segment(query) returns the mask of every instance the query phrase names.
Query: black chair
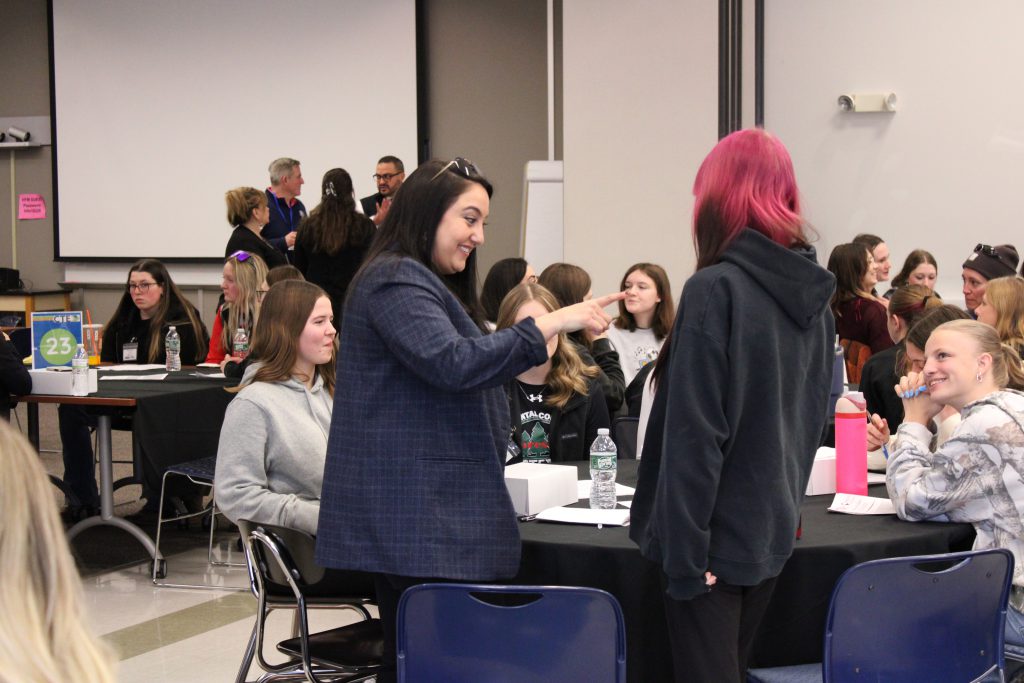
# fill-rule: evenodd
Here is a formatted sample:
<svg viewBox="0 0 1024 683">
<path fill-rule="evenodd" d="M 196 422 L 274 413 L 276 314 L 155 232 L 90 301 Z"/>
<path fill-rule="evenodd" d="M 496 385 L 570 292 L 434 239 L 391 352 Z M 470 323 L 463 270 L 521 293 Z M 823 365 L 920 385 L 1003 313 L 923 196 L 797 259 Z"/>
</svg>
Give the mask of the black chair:
<svg viewBox="0 0 1024 683">
<path fill-rule="evenodd" d="M 613 422 L 613 439 L 617 447 L 617 457 L 621 459 L 636 459 L 638 455 L 636 451 L 637 447 L 639 418 L 635 417 L 624 416 L 616 418 Z"/>
<path fill-rule="evenodd" d="M 1013 556 L 1004 548 L 944 554 L 881 559 L 862 563 L 847 570 L 835 585 L 826 622 L 822 663 L 750 670 L 747 683 L 801 683 L 813 681 L 840 683 L 859 681 L 926 681 L 936 683 L 1003 681 L 1005 666 L 1003 648 L 1008 593 L 1013 572 Z"/>
<path fill-rule="evenodd" d="M 331 572 L 316 564 L 314 558 L 315 539 L 304 532 L 283 527 L 240 520 L 238 524 L 242 537 L 248 563 L 252 590 L 258 601 L 256 620 L 235 683 L 244 683 L 254 657 L 266 672 L 258 681 L 305 680 L 315 683 L 326 680 L 352 682 L 370 679 L 382 671 L 383 633 L 379 620 L 372 618 L 366 607 L 373 602 L 365 590 L 338 591 L 338 577 L 369 578 L 356 572 Z M 277 609 L 295 609 L 293 630 L 298 636 L 278 643 L 277 649 L 290 657 L 281 664 L 268 664 L 263 653 L 266 622 L 269 613 Z M 349 625 L 314 634 L 309 633 L 308 612 L 310 608 L 327 609 L 350 609 L 359 613 L 364 619 Z"/>
<path fill-rule="evenodd" d="M 191 518 L 209 515 L 203 522 L 209 526 L 209 536 L 207 560 L 209 566 L 230 567 L 246 567 L 246 563 L 215 560 L 213 556 L 214 535 L 216 530 L 216 520 L 219 513 L 215 498 L 205 509 L 189 512 L 179 499 L 175 499 L 175 516 L 165 519 L 164 516 L 167 482 L 169 476 L 178 476 L 186 478 L 193 483 L 213 490 L 216 465 L 216 456 L 212 456 L 170 466 L 163 474 L 158 510 L 157 527 L 155 541 L 155 554 L 157 559 L 152 562 L 151 569 L 153 584 L 160 587 L 243 591 L 248 590 L 249 586 L 234 586 L 218 584 L 185 584 L 159 581 L 167 577 L 167 564 L 160 552 L 160 544 L 163 525 L 170 522 L 185 523 Z"/>
</svg>

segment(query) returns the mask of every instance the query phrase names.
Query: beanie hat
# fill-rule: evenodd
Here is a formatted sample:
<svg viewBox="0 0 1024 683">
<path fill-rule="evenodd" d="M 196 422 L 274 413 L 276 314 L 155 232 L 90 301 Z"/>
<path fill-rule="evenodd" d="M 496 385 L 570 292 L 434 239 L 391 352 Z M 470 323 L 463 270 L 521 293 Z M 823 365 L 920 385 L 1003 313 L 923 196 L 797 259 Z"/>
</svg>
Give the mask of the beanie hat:
<svg viewBox="0 0 1024 683">
<path fill-rule="evenodd" d="M 974 249 L 974 251 L 961 266 L 976 271 L 988 280 L 996 278 L 1015 275 L 1019 261 L 1018 252 L 1014 246 L 1006 244 L 993 247 L 989 245 L 979 243 Z"/>
</svg>

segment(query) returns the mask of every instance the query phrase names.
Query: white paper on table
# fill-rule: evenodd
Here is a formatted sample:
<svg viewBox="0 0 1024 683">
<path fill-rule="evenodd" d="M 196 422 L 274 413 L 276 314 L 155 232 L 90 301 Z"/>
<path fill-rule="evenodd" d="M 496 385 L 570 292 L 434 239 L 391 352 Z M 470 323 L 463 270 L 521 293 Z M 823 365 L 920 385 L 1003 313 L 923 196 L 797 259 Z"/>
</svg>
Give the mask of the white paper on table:
<svg viewBox="0 0 1024 683">
<path fill-rule="evenodd" d="M 204 362 L 196 365 L 196 367 L 209 368 L 218 368 L 220 367 L 219 363 L 210 363 Z"/>
<path fill-rule="evenodd" d="M 633 501 L 629 500 L 631 501 L 618 501 L 618 504 L 627 508 L 631 508 L 631 502 Z"/>
<path fill-rule="evenodd" d="M 592 480 L 578 480 L 578 499 L 589 499 L 592 484 Z M 632 496 L 635 492 L 635 488 L 627 486 L 622 484 L 616 483 L 616 496 Z"/>
<path fill-rule="evenodd" d="M 218 373 L 208 373 L 194 372 L 189 375 L 200 378 L 219 379 L 225 379 L 226 375 L 222 372 Z"/>
<path fill-rule="evenodd" d="M 116 372 L 131 371 L 160 370 L 164 370 L 166 365 L 160 364 L 120 364 L 116 365 L 103 367 L 101 369 L 105 371 L 112 371 Z"/>
<path fill-rule="evenodd" d="M 851 494 L 837 493 L 828 510 L 839 513 L 857 515 L 875 515 L 896 514 L 892 501 L 888 498 L 881 498 Z"/>
<path fill-rule="evenodd" d="M 167 372 L 160 374 L 133 376 L 106 376 L 100 377 L 100 381 L 126 380 L 131 381 L 162 380 L 167 377 Z"/>
<path fill-rule="evenodd" d="M 879 472 L 873 472 L 869 471 L 867 474 L 867 484 L 877 484 L 879 483 L 884 484 L 886 481 L 886 474 Z"/>
<path fill-rule="evenodd" d="M 535 519 L 544 521 L 592 525 L 625 526 L 629 524 L 629 510 L 620 508 L 608 509 L 574 508 L 566 507 L 556 507 L 543 510 Z"/>
</svg>

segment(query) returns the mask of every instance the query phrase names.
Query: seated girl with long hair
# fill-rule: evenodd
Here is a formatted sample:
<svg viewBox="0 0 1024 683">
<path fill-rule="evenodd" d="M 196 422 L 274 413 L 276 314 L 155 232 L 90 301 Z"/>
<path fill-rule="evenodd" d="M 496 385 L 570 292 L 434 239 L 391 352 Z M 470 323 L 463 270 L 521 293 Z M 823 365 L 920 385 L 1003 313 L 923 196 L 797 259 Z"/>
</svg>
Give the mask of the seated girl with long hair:
<svg viewBox="0 0 1024 683">
<path fill-rule="evenodd" d="M 864 395 L 869 413 L 879 413 L 893 429 L 902 421 L 902 404 L 892 391 L 892 387 L 903 373 L 902 369 L 896 369 L 901 362 L 904 351 L 903 341 L 911 327 L 929 311 L 942 305 L 942 301 L 926 287 L 918 285 L 900 287 L 892 294 L 887 314 L 888 331 L 895 345 L 871 356 L 862 368 L 859 386 Z"/>
<path fill-rule="evenodd" d="M 580 330 L 568 335 L 568 339 L 573 343 L 578 353 L 586 365 L 597 366 L 600 372 L 597 378 L 605 398 L 609 414 L 615 414 L 623 404 L 626 382 L 618 354 L 605 334 L 595 335 L 586 330 Z M 537 281 L 553 294 L 560 307 L 568 307 L 588 300 L 592 297 L 591 277 L 583 268 L 569 263 L 555 263 L 545 267 Z"/>
<path fill-rule="evenodd" d="M 631 266 L 624 275 L 620 284 L 620 290 L 626 292 L 626 298 L 619 302 L 619 314 L 606 334 L 618 354 L 627 388 L 643 367 L 656 359 L 674 321 L 675 311 L 669 280 L 663 268 L 652 263 L 638 263 Z"/>
<path fill-rule="evenodd" d="M 893 346 L 894 342 L 889 334 L 886 319 L 886 306 L 870 293 L 877 282 L 877 274 L 871 254 L 863 244 L 850 243 L 837 245 L 831 253 L 828 262 L 828 269 L 836 278 L 836 288 L 831 303 L 831 308 L 835 321 L 836 332 L 841 340 L 851 340 L 868 346 L 873 354 Z"/>
<path fill-rule="evenodd" d="M 892 280 L 892 289 L 885 293 L 885 298 L 890 298 L 895 289 L 909 285 L 920 285 L 926 287 L 934 292 L 935 283 L 937 278 L 937 261 L 931 253 L 922 249 L 915 249 L 908 254 L 900 271 Z"/>
<path fill-rule="evenodd" d="M 537 282 L 537 276 L 534 270 L 524 258 L 513 257 L 499 260 L 490 268 L 482 286 L 480 297 L 480 303 L 484 312 L 487 327 L 492 331 L 496 328 L 498 313 L 501 304 L 507 294 L 517 285 L 533 282 Z"/>
<path fill-rule="evenodd" d="M 174 325 L 181 341 L 180 359 L 183 365 L 193 365 L 202 361 L 207 343 L 207 332 L 198 311 L 184 296 L 175 284 L 163 263 L 154 259 L 142 259 L 130 267 L 124 292 L 112 316 L 104 328 L 102 338 L 101 361 L 114 363 L 164 364 L 166 360 L 165 339 L 170 326 Z M 95 425 L 95 416 L 89 415 L 82 406 L 61 403 L 58 407 L 59 430 L 62 444 L 65 483 L 78 500 L 78 506 L 69 506 L 67 514 L 71 520 L 97 513 L 99 504 L 90 427 Z M 144 485 L 143 495 L 155 503 L 154 492 Z"/>
<path fill-rule="evenodd" d="M 547 340 L 548 361 L 516 376 L 508 385 L 508 390 L 513 439 L 525 462 L 556 462 L 585 460 L 599 428 L 611 426 L 602 391 L 596 380 L 599 369 L 585 364 L 563 332 Z M 558 303 L 548 290 L 536 283 L 519 284 L 510 291 L 500 306 L 497 321 L 497 330 L 510 328 L 528 317 L 537 318 L 560 309 Z"/>
<path fill-rule="evenodd" d="M 268 523 L 316 533 L 323 472 L 334 396 L 337 340 L 330 300 L 321 287 L 302 281 L 279 281 L 268 293 L 254 331 L 251 350 L 251 365 L 247 368 L 236 397 L 229 404 L 222 427 L 215 476 L 217 505 L 231 519 Z"/>
<path fill-rule="evenodd" d="M 985 289 L 980 305 L 974 310 L 978 320 L 995 328 L 1000 341 L 1013 347 L 1019 354 L 1024 353 L 1024 279 L 1015 276 L 995 278 L 989 281 Z"/>
<path fill-rule="evenodd" d="M 977 321 L 963 320 L 940 325 L 927 340 L 923 372 L 909 372 L 896 387 L 904 403 L 905 419 L 897 434 L 896 447 L 887 467 L 886 484 L 899 518 L 911 521 L 929 520 L 973 523 L 976 533 L 973 549 L 1006 548 L 1014 555 L 1014 574 L 1005 632 L 1008 649 L 1020 651 L 1024 644 L 1024 518 L 1024 485 L 1019 474 L 1024 468 L 1024 394 L 1007 388 L 1024 386 L 1024 371 L 1016 349 L 1000 341 L 993 328 Z M 933 450 L 928 423 L 947 405 L 960 411 L 962 420 L 947 442 Z"/>
<path fill-rule="evenodd" d="M 226 362 L 244 360 L 232 355 L 232 341 L 239 328 L 244 329 L 251 342 L 255 323 L 259 312 L 261 300 L 267 291 L 266 282 L 268 270 L 264 261 L 257 255 L 244 251 L 239 251 L 232 254 L 226 259 L 223 267 L 221 287 L 225 301 L 218 310 L 210 339 L 206 363 L 219 363 L 223 369 Z"/>
</svg>

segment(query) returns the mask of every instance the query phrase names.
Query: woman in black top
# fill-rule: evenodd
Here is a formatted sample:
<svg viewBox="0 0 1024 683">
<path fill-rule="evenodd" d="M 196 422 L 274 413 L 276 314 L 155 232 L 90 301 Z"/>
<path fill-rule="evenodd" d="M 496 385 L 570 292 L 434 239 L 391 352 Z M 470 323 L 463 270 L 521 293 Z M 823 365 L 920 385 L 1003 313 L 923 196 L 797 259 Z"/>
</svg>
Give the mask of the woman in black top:
<svg viewBox="0 0 1024 683">
<path fill-rule="evenodd" d="M 332 300 L 335 322 L 339 329 L 345 295 L 350 283 L 363 261 L 375 232 L 375 227 L 369 219 L 356 212 L 351 177 L 345 169 L 335 168 L 325 173 L 322 182 L 322 201 L 301 223 L 296 237 L 294 262 L 307 280 L 322 287 Z"/>
<path fill-rule="evenodd" d="M 173 282 L 164 265 L 156 259 L 142 259 L 131 266 L 124 293 L 112 317 L 104 328 L 100 359 L 105 362 L 128 363 L 164 363 L 166 359 L 164 340 L 170 326 L 175 326 L 181 340 L 181 361 L 184 366 L 204 361 L 208 340 L 207 332 L 195 307 L 185 299 Z M 94 421 L 81 406 L 62 404 L 58 407 L 59 428 L 63 449 L 65 483 L 78 500 L 77 505 L 69 503 L 68 516 L 74 519 L 94 514 L 99 502 L 89 427 Z M 154 492 L 144 491 L 144 496 L 151 499 Z"/>
<path fill-rule="evenodd" d="M 166 267 L 156 259 L 144 259 L 134 263 L 130 270 L 128 283 L 116 310 L 104 329 L 100 360 L 106 362 L 129 363 L 164 363 L 166 359 L 164 340 L 170 326 L 174 325 L 181 339 L 181 359 L 183 366 L 201 363 L 205 358 L 209 338 L 198 311 L 181 293 L 171 279 Z"/>
<path fill-rule="evenodd" d="M 547 340 L 548 361 L 518 375 L 507 384 L 513 440 L 524 462 L 544 463 L 585 460 L 599 428 L 610 428 L 610 420 L 602 391 L 596 381 L 598 367 L 585 365 L 564 333 Z M 503 300 L 497 315 L 497 330 L 508 329 L 527 317 L 537 318 L 560 309 L 557 300 L 547 289 L 535 282 L 515 286 Z"/>
<path fill-rule="evenodd" d="M 284 254 L 261 237 L 261 231 L 269 221 L 270 211 L 265 193 L 251 187 L 240 187 L 228 191 L 225 195 L 227 207 L 227 220 L 234 228 L 225 249 L 225 257 L 242 250 L 260 256 L 269 268 L 288 264 L 288 259 Z"/>
</svg>

